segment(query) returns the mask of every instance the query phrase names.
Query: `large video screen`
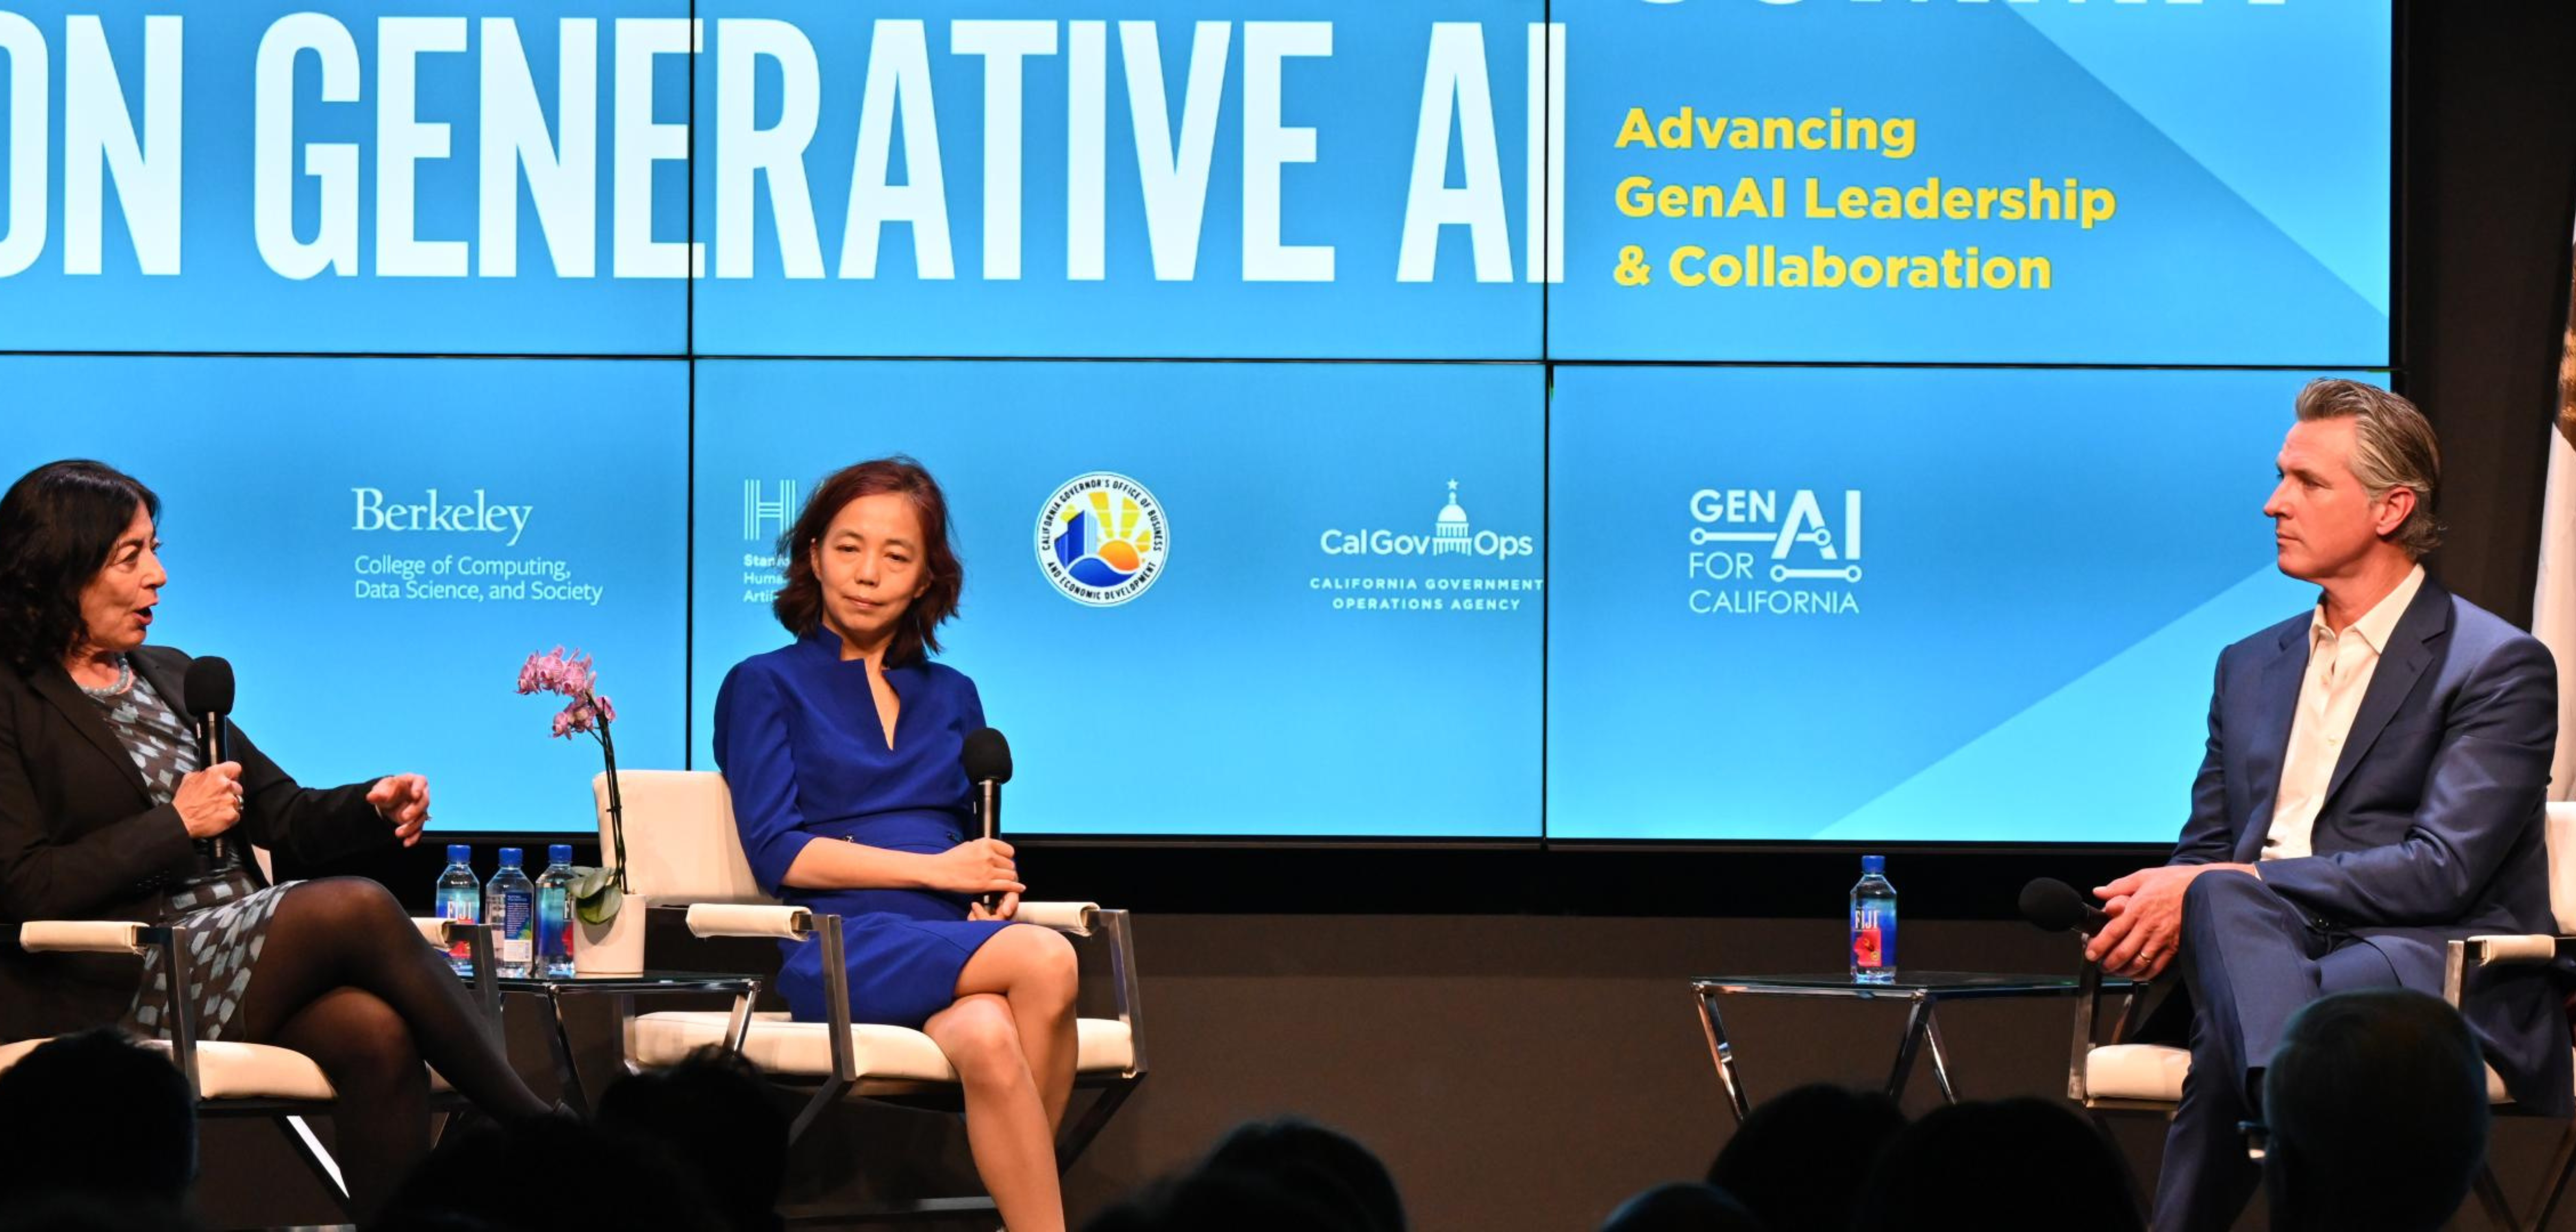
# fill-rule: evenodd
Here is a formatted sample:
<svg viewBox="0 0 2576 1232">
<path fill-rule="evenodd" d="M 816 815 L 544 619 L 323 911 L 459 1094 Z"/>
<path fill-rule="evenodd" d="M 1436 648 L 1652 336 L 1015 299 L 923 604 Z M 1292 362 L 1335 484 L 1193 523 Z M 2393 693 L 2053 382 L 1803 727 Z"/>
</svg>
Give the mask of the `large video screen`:
<svg viewBox="0 0 2576 1232">
<path fill-rule="evenodd" d="M 12 478 L 57 457 L 92 457 L 132 474 L 162 497 L 164 587 L 150 640 L 234 664 L 239 727 L 293 777 L 314 787 L 417 771 L 432 781 L 433 827 L 467 832 L 591 828 L 587 785 L 602 763 L 589 738 L 551 739 L 552 705 L 513 691 L 525 656 L 564 645 L 591 652 L 619 716 L 613 730 L 623 765 L 678 766 L 684 754 L 687 370 L 680 362 L 0 356 L 12 423 L 0 440 L 0 470 Z"/>
<path fill-rule="evenodd" d="M 2187 5 L 2082 2 L 1934 3 L 1595 0 L 1557 9 L 1567 26 L 1565 280 L 1550 287 L 1549 355 L 1563 360 L 1737 360 L 1890 363 L 2385 366 L 2389 342 L 2391 11 L 2385 0 L 2215 0 Z"/>
<path fill-rule="evenodd" d="M 2173 833 L 2217 647 L 2308 599 L 2270 569 L 2258 504 L 2296 384 L 2317 372 L 2390 372 L 2392 28 L 2390 0 L 1961 3 L 1858 0 L 1147 0 L 1097 15 L 1008 0 L 967 12 L 807 0 L 262 0 L 211 7 L 0 5 L 0 470 L 80 454 L 127 467 L 168 495 L 174 581 L 158 638 L 241 665 L 244 727 L 308 781 L 425 769 L 448 831 L 587 830 L 592 747 L 545 739 L 543 705 L 507 691 L 519 658 L 561 644 L 597 655 L 626 766 L 708 767 L 714 691 L 732 664 L 786 639 L 768 614 L 778 530 L 821 475 L 868 455 L 912 453 L 948 485 L 970 581 L 945 646 L 1016 749 L 1015 829 L 1082 836 L 1711 841 L 2150 841 Z M 496 548 L 497 509 L 534 509 Z"/>
<path fill-rule="evenodd" d="M 2300 373 L 1622 367 L 1561 370 L 1551 416 L 1552 541 L 1550 577 L 1548 829 L 1557 838 L 1702 838 L 2041 842 L 2083 837 L 2168 838 L 2178 830 L 2207 733 L 2205 721 L 2218 650 L 2313 603 L 2315 592 L 2277 573 L 2265 504 Z"/>
<path fill-rule="evenodd" d="M 941 634 L 946 660 L 976 679 L 988 720 L 1009 734 L 1015 756 L 1009 824 L 1046 833 L 1539 837 L 1545 389 L 1535 366 L 1491 365 L 1022 364 L 709 361 L 698 366 L 697 563 L 692 651 L 698 762 L 710 765 L 713 698 L 733 663 L 789 641 L 767 602 L 784 565 L 772 553 L 787 511 L 829 465 L 903 451 L 943 477 L 967 579 L 958 620 Z"/>
</svg>

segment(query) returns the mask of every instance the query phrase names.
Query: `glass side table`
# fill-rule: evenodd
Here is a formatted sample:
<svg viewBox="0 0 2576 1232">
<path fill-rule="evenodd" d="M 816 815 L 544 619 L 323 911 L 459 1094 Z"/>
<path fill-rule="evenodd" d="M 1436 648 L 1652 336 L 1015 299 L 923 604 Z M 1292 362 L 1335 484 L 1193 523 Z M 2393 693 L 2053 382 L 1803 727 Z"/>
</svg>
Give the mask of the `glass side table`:
<svg viewBox="0 0 2576 1232">
<path fill-rule="evenodd" d="M 1974 973 L 1900 969 L 1893 983 L 1858 984 L 1846 973 L 1749 976 L 1729 975 L 1695 977 L 1690 981 L 1717 1075 L 1739 1126 L 1751 1111 L 1719 1010 L 1719 998 L 1730 995 L 1824 998 L 1857 1001 L 1900 1001 L 1910 1006 L 1885 1089 L 1892 1098 L 1901 1096 L 1918 1054 L 1928 1049 L 1936 1085 L 1945 1104 L 1959 1102 L 1935 1018 L 1935 1007 L 1943 1001 L 2076 996 L 2081 990 L 2075 976 Z M 2106 978 L 2102 984 L 2107 991 L 2127 991 L 2129 981 Z"/>
<path fill-rule="evenodd" d="M 734 998 L 726 1034 L 726 1046 L 739 1053 L 750 1025 L 753 1005 L 764 982 L 760 976 L 725 973 L 648 971 L 634 974 L 599 975 L 495 977 L 489 989 L 476 988 L 489 1010 L 496 1010 L 499 996 L 514 993 L 545 997 L 551 1020 L 547 1034 L 549 1054 L 566 1102 L 585 1117 L 593 1111 L 573 1058 L 571 1037 L 565 1011 L 568 1000 L 586 996 L 618 997 L 614 1016 L 621 1025 L 632 1017 L 633 999 L 639 995 L 726 994 Z"/>
</svg>

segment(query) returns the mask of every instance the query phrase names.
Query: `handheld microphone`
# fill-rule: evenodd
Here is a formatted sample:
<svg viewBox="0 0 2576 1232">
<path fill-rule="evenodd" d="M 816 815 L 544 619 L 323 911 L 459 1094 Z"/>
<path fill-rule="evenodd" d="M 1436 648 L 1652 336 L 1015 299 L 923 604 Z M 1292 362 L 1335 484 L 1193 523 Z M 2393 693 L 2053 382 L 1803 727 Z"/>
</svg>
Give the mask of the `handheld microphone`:
<svg viewBox="0 0 2576 1232">
<path fill-rule="evenodd" d="M 212 656 L 193 659 L 183 679 L 183 705 L 192 715 L 196 743 L 206 769 L 230 760 L 231 725 L 228 717 L 235 700 L 235 676 L 228 660 Z M 208 839 L 205 851 L 210 863 L 218 867 L 229 861 L 233 853 L 229 833 Z"/>
<path fill-rule="evenodd" d="M 982 838 L 997 838 L 1001 785 L 1012 778 L 1012 761 L 1007 739 L 997 730 L 986 726 L 965 736 L 960 762 L 967 776 L 977 787 L 977 810 L 981 820 Z M 981 898 L 987 909 L 998 905 L 998 896 L 988 893 Z"/>
<path fill-rule="evenodd" d="M 2028 882 L 2019 894 L 2019 910 L 2029 922 L 2046 931 L 2059 932 L 2074 930 L 2089 934 L 2099 932 L 2110 920 L 2109 916 L 2064 882 L 2048 878 L 2038 878 Z"/>
</svg>

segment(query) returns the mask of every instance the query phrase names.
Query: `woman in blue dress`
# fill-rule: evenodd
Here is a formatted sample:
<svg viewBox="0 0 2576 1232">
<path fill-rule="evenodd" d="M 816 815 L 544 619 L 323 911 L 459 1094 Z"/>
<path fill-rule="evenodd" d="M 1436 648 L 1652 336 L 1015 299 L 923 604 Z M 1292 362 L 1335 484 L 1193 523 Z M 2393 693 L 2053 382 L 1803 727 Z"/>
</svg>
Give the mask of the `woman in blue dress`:
<svg viewBox="0 0 2576 1232">
<path fill-rule="evenodd" d="M 985 725 L 977 689 L 963 673 L 929 660 L 937 626 L 956 611 L 962 580 L 940 488 L 916 462 L 900 457 L 861 463 L 833 474 L 814 491 L 781 543 L 788 573 L 773 610 L 796 642 L 736 664 L 718 692 L 714 740 L 750 865 L 764 889 L 784 901 L 843 916 L 852 1019 L 922 1029 L 942 1050 L 960 1075 L 971 1154 L 1004 1222 L 1015 1232 L 1058 1232 L 1065 1227 L 1053 1145 L 1074 1076 L 1076 965 L 1070 943 L 1049 928 L 1011 923 L 1022 891 L 1009 843 L 967 836 L 971 786 L 959 764 L 964 736 Z M 826 1019 L 819 941 L 790 943 L 778 983 L 797 1021 Z M 1000 895 L 990 911 L 975 898 Z"/>
</svg>

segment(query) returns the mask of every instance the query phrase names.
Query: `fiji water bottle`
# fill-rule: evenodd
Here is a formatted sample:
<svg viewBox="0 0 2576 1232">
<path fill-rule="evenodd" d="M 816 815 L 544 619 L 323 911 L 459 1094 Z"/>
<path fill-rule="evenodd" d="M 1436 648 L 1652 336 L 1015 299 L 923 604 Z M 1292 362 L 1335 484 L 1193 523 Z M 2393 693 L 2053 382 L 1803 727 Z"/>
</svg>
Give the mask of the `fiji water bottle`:
<svg viewBox="0 0 2576 1232">
<path fill-rule="evenodd" d="M 543 977 L 569 977 L 574 975 L 571 848 L 568 844 L 553 844 L 548 849 L 549 863 L 535 880 L 536 948 L 537 974 Z"/>
<path fill-rule="evenodd" d="M 1896 892 L 1884 875 L 1884 856 L 1866 854 L 1862 859 L 1863 874 L 1850 893 L 1850 970 L 1855 983 L 1892 983 L 1897 969 L 1897 913 Z"/>
<path fill-rule="evenodd" d="M 485 921 L 496 927 L 496 973 L 504 978 L 525 978 L 530 974 L 535 940 L 534 886 L 523 871 L 522 849 L 515 847 L 500 848 L 500 866 L 485 888 Z"/>
<path fill-rule="evenodd" d="M 471 925 L 479 922 L 482 908 L 482 885 L 470 867 L 470 847 L 462 844 L 450 844 L 447 849 L 448 863 L 438 880 L 435 897 L 437 914 L 443 918 Z M 460 975 L 472 974 L 472 951 L 470 941 L 460 934 L 449 945 L 449 957 Z"/>
</svg>

